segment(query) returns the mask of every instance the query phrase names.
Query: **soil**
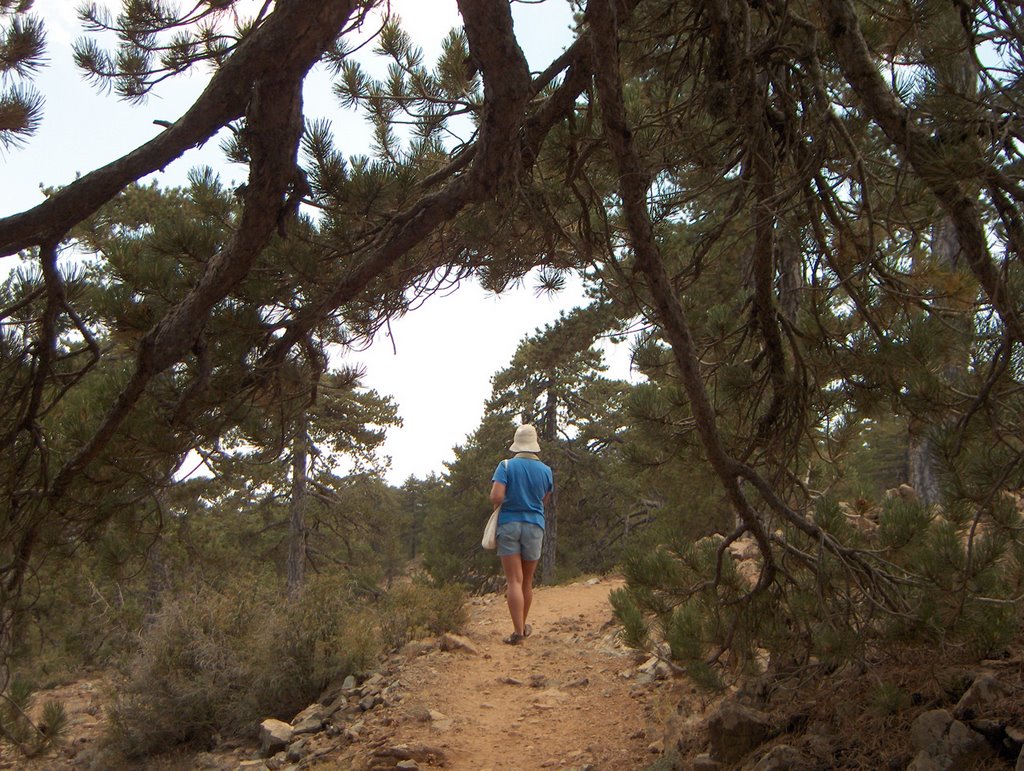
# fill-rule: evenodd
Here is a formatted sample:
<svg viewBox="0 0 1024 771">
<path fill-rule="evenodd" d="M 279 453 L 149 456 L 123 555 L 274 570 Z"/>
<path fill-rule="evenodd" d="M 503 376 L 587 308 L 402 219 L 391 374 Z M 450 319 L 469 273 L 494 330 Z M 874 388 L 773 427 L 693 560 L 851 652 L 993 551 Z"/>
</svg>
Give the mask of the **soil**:
<svg viewBox="0 0 1024 771">
<path fill-rule="evenodd" d="M 512 628 L 503 597 L 497 593 L 469 601 L 470 620 L 460 634 L 414 641 L 382 661 L 378 671 L 352 689 L 336 683 L 320 700 L 334 714 L 325 730 L 298 737 L 283 754 L 263 759 L 256 738 L 223 741 L 210 752 L 184 752 L 125 767 L 108 762 L 101 746 L 106 723 L 102 706 L 109 701 L 112 679 L 101 675 L 44 692 L 37 703 L 56 699 L 65 703 L 70 725 L 59 747 L 44 757 L 28 760 L 0 746 L 0 768 L 39 771 L 154 769 L 161 771 L 269 771 L 313 768 L 323 771 L 412 768 L 499 771 L 550 769 L 652 771 L 674 767 L 663 751 L 689 758 L 707 750 L 706 718 L 719 699 L 705 701 L 686 677 L 671 677 L 620 643 L 607 595 L 623 583 L 617 578 L 593 578 L 562 586 L 537 588 L 530 618 L 534 633 L 517 647 L 501 643 Z M 792 678 L 768 678 L 762 683 L 774 690 L 768 706 L 779 724 L 793 729 L 778 739 L 799 749 L 811 768 L 906 768 L 914 755 L 909 736 L 910 723 L 925 710 L 951 709 L 977 672 L 987 672 L 1009 688 L 1008 695 L 985 710 L 1007 726 L 1024 726 L 1023 640 L 995 660 L 957 662 L 920 650 L 894 651 L 871 665 L 869 673 L 853 665 L 832 673 L 799 670 Z M 995 756 L 990 752 L 964 769 L 1015 768 L 1016 754 Z"/>
<path fill-rule="evenodd" d="M 656 762 L 662 750 L 663 721 L 678 711 L 678 705 L 696 698 L 685 681 L 659 676 L 643 667 L 643 660 L 618 640 L 607 595 L 623 581 L 613 578 L 593 578 L 566 585 L 536 588 L 529 620 L 534 632 L 518 646 L 501 642 L 512 629 L 504 599 L 499 593 L 470 600 L 470 620 L 460 635 L 413 642 L 384 661 L 378 678 L 384 703 L 349 716 L 337 728 L 308 737 L 299 768 L 358 769 L 408 767 L 506 771 L 549 768 L 602 769 L 639 769 Z M 64 701 L 71 725 L 61 749 L 31 762 L 0 754 L 0 767 L 53 770 L 98 768 L 96 751 L 105 725 L 101 704 L 107 686 L 101 678 L 70 684 L 41 696 Z M 138 768 L 169 769 L 265 769 L 255 742 L 224 746 L 210 752 L 161 758 Z"/>
<path fill-rule="evenodd" d="M 530 617 L 533 634 L 518 646 L 503 644 L 502 638 L 513 630 L 503 597 L 494 595 L 475 601 L 464 637 L 478 652 L 457 649 L 416 655 L 417 646 L 406 646 L 413 657 L 398 663 L 401 700 L 396 706 L 371 713 L 358 740 L 330 769 L 372 764 L 374 755 L 383 761 L 394 746 L 437 748 L 444 754 L 440 763 L 450 768 L 500 771 L 568 767 L 606 769 L 639 768 L 653 761 L 661 748 L 659 722 L 672 700 L 672 682 L 665 680 L 637 683 L 636 657 L 618 641 L 608 600 L 609 591 L 622 584 L 619 580 L 592 580 L 536 590 Z"/>
</svg>

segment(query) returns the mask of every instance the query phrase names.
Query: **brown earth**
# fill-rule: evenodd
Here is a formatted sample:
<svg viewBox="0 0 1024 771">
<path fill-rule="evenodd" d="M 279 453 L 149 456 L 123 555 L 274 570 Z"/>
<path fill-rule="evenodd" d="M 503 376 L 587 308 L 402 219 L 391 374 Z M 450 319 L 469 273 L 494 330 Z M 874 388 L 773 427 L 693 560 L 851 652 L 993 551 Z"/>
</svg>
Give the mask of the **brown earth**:
<svg viewBox="0 0 1024 771">
<path fill-rule="evenodd" d="M 641 670 L 642 660 L 618 641 L 607 596 L 622 580 L 597 578 L 536 590 L 530 619 L 534 634 L 517 647 L 500 642 L 512 629 L 503 597 L 496 594 L 470 600 L 470 620 L 460 636 L 469 646 L 443 650 L 437 639 L 413 642 L 381 663 L 380 680 L 384 702 L 367 711 L 350 715 L 336 728 L 307 737 L 299 766 L 284 762 L 283 768 L 349 769 L 396 768 L 400 762 L 415 759 L 418 767 L 502 771 L 551 768 L 599 769 L 641 769 L 659 759 L 663 721 L 676 711 L 676 704 L 695 698 L 683 680 L 659 679 Z M 0 758 L 0 768 L 65 769 L 97 768 L 94 752 L 103 731 L 102 683 L 84 680 L 46 694 L 43 698 L 64 700 L 72 723 L 62 749 L 46 758 L 20 763 L 9 754 Z M 266 769 L 254 742 L 202 753 L 157 760 L 138 768 L 169 769 Z"/>
<path fill-rule="evenodd" d="M 706 750 L 708 735 L 703 722 L 720 697 L 705 702 L 685 678 L 657 678 L 647 665 L 618 640 L 607 595 L 621 579 L 592 579 L 537 590 L 530 618 L 534 634 L 518 647 L 500 642 L 512 629 L 503 598 L 497 594 L 470 600 L 470 619 L 458 637 L 414 641 L 382 661 L 378 671 L 355 691 L 328 690 L 322 700 L 340 706 L 325 731 L 301 737 L 288 748 L 293 757 L 262 758 L 255 738 L 223 741 L 211 752 L 183 752 L 126 768 L 164 771 L 314 769 L 328 771 L 408 768 L 483 771 L 554 769 L 612 771 L 671 767 L 660 758 L 667 724 L 671 745 L 690 758 Z M 1024 726 L 1024 708 L 1019 698 L 1024 661 L 1021 645 L 1016 643 L 1003 659 L 959 663 L 921 651 L 895 651 L 871 665 L 869 673 L 853 665 L 827 676 L 814 677 L 812 670 L 789 679 L 773 679 L 771 706 L 779 724 L 796 728 L 778 739 L 798 748 L 814 768 L 905 768 L 912 758 L 909 725 L 924 710 L 952 707 L 977 671 L 990 672 L 1014 694 L 988 710 L 1007 725 Z M 44 692 L 38 701 L 59 700 L 66 704 L 70 726 L 60 746 L 46 757 L 27 760 L 0 746 L 0 768 L 36 771 L 109 770 L 126 767 L 107 762 L 100 747 L 105 725 L 103 706 L 111 701 L 110 677 L 96 677 Z M 878 701 L 885 685 L 910 700 L 887 709 Z M 1015 760 L 989 755 L 978 768 L 1013 768 Z"/>
<path fill-rule="evenodd" d="M 501 771 L 567 767 L 606 769 L 640 768 L 654 760 L 659 746 L 661 716 L 671 708 L 673 686 L 668 680 L 638 683 L 635 656 L 618 642 L 608 600 L 609 591 L 622 582 L 593 579 L 564 586 L 537 589 L 530 618 L 534 634 L 516 647 L 500 642 L 512 629 L 503 597 L 495 595 L 473 601 L 465 637 L 478 652 L 435 650 L 416 656 L 417 646 L 407 646 L 413 657 L 397 662 L 401 701 L 392 707 L 370 713 L 358 741 L 328 768 L 346 768 L 373 763 L 374 752 L 383 766 L 389 750 L 397 746 L 437 748 L 444 757 L 435 762 L 448 768 Z"/>
</svg>

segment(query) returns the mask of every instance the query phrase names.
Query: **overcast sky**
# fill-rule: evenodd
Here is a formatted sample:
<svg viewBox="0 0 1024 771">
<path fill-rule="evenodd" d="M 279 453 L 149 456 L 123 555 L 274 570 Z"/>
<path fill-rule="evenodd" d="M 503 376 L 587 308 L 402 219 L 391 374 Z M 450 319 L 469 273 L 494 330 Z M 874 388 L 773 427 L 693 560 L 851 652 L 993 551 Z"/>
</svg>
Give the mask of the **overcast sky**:
<svg viewBox="0 0 1024 771">
<path fill-rule="evenodd" d="M 536 296 L 529 285 L 496 297 L 469 283 L 450 295 L 435 297 L 390 327 L 391 338 L 379 337 L 368 351 L 350 356 L 345 363 L 363 363 L 366 373 L 364 384 L 394 398 L 405 425 L 391 432 L 383 452 L 393 459 L 388 481 L 400 485 L 409 475 L 420 477 L 443 470 L 443 462 L 453 460 L 452 451 L 479 423 L 493 373 L 507 365 L 520 340 L 580 301 L 577 282 L 574 289 L 554 298 Z M 60 185 L 121 156 L 161 131 L 152 121 L 178 119 L 205 84 L 206 73 L 170 79 L 143 105 L 131 105 L 98 91 L 81 78 L 72 63 L 70 43 L 81 35 L 72 0 L 36 0 L 33 11 L 47 20 L 49 64 L 34 80 L 47 99 L 41 130 L 23 146 L 0 154 L 4 183 L 0 188 L 0 217 L 22 211 L 43 200 L 40 187 Z M 532 70 L 540 71 L 571 42 L 571 10 L 567 0 L 546 0 L 542 3 L 513 3 L 517 32 Z M 391 0 L 391 6 L 424 51 L 428 67 L 436 58 L 446 33 L 460 23 L 455 0 Z M 313 73 L 306 86 L 307 115 L 330 118 L 336 129 L 338 148 L 347 155 L 368 153 L 370 133 L 363 119 L 341 109 L 332 98 L 325 74 Z M 184 184 L 190 167 L 212 165 L 229 184 L 244 179 L 245 168 L 227 165 L 221 157 L 218 140 L 212 140 L 151 177 L 168 186 Z M 614 376 L 626 377 L 625 354 L 616 356 Z M 107 0 L 107 6 L 115 9 L 120 4 Z M 7 257 L 6 267 L 17 257 Z"/>
</svg>

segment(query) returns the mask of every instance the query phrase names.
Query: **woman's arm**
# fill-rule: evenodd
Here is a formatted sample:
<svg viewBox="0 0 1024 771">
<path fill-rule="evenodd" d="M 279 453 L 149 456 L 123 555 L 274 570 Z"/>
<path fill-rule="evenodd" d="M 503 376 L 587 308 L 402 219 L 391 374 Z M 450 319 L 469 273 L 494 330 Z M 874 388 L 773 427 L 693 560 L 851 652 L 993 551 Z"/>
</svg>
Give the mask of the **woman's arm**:
<svg viewBox="0 0 1024 771">
<path fill-rule="evenodd" d="M 492 487 L 489 496 L 490 503 L 495 507 L 499 506 L 504 500 L 506 489 L 506 485 L 496 481 L 492 483 Z"/>
</svg>

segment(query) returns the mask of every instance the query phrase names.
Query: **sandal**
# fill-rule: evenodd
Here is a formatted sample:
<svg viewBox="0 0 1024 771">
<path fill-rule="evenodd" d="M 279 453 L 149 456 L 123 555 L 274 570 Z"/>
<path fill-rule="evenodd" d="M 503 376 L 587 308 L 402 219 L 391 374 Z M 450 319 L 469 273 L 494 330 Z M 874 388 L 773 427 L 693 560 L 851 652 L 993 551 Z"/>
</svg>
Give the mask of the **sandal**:
<svg viewBox="0 0 1024 771">
<path fill-rule="evenodd" d="M 524 630 L 522 636 L 524 638 L 529 637 L 532 633 L 532 628 L 530 624 L 524 624 Z"/>
<path fill-rule="evenodd" d="M 502 640 L 503 643 L 510 645 L 517 645 L 521 643 L 525 636 L 515 632 L 514 632 Z"/>
</svg>

